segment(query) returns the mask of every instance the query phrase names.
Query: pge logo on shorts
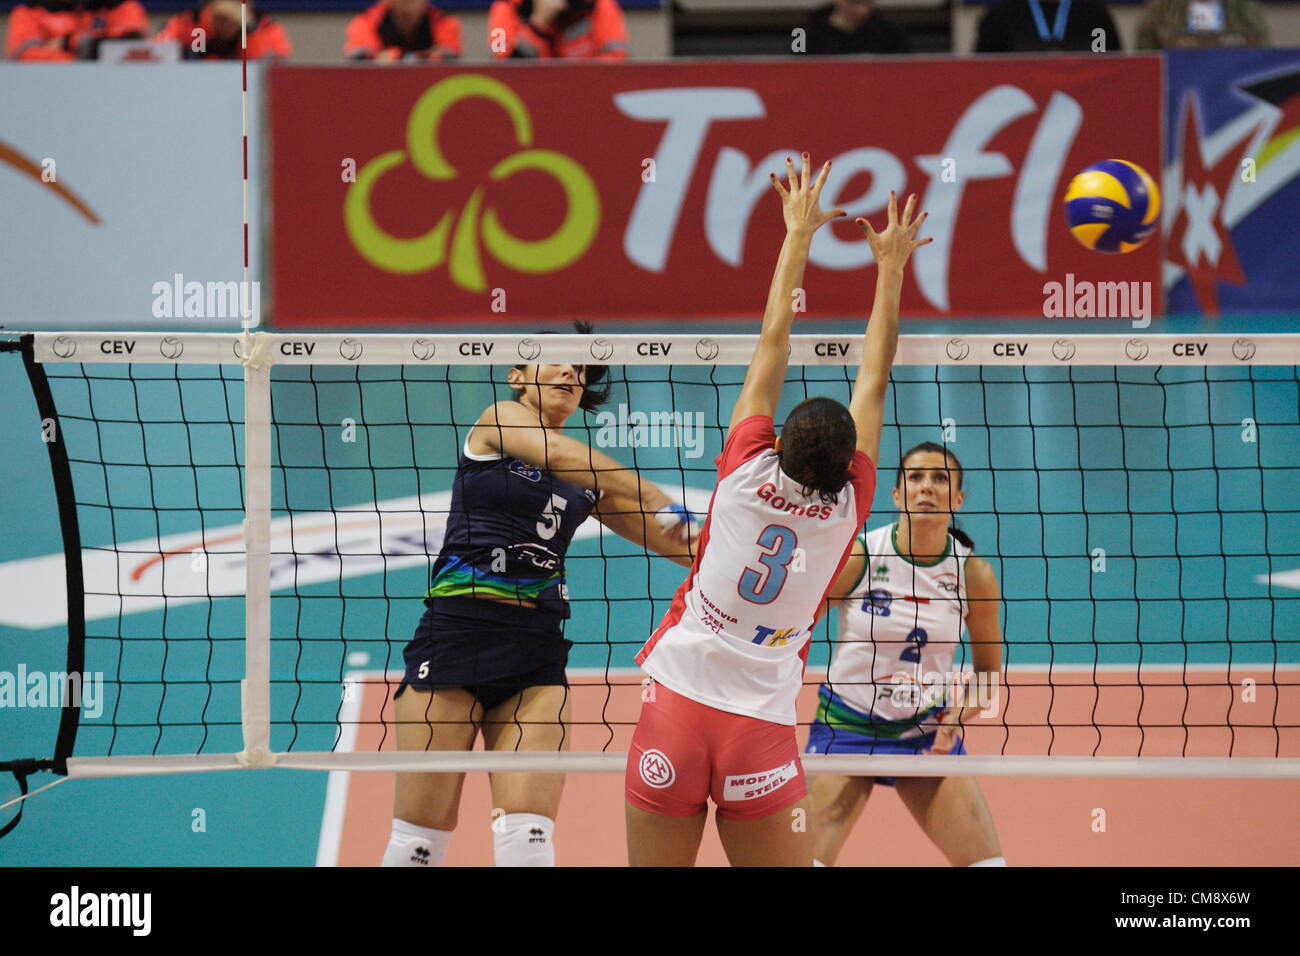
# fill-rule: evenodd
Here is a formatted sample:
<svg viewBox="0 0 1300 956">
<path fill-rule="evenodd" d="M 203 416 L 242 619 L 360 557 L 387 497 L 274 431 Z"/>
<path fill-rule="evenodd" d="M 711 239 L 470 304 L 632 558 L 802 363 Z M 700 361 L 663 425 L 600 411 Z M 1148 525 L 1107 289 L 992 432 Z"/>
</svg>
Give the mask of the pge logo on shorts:
<svg viewBox="0 0 1300 956">
<path fill-rule="evenodd" d="M 652 788 L 663 789 L 672 785 L 675 781 L 675 770 L 667 756 L 657 749 L 652 749 L 644 752 L 639 761 L 639 772 L 643 781 Z"/>
</svg>

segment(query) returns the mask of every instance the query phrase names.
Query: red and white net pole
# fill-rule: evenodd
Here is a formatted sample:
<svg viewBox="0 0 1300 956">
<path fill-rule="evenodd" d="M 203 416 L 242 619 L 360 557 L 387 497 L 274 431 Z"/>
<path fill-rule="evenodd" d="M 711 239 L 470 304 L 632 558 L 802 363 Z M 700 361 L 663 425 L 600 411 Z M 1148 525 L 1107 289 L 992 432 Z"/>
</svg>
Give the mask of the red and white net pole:
<svg viewBox="0 0 1300 956">
<path fill-rule="evenodd" d="M 245 675 L 241 685 L 243 750 L 238 756 L 239 764 L 246 767 L 268 767 L 276 762 L 270 747 L 270 515 L 271 508 L 270 467 L 271 442 L 270 365 L 266 358 L 267 336 L 251 331 L 260 320 L 250 282 L 249 229 L 247 33 L 247 1 L 241 2 L 242 145 L 243 169 L 243 285 L 241 293 L 241 312 L 243 316 L 242 356 L 244 366 L 245 458 L 244 462 L 245 500 L 244 543 L 245 549 Z"/>
</svg>

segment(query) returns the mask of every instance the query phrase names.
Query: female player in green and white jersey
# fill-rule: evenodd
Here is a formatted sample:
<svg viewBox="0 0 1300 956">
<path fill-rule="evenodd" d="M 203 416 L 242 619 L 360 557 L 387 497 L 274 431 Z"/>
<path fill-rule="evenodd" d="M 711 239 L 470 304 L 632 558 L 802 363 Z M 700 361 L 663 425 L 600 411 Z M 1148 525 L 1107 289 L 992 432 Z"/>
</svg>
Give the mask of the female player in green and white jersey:
<svg viewBox="0 0 1300 956">
<path fill-rule="evenodd" d="M 826 683 L 822 686 L 806 752 L 836 754 L 964 754 L 959 727 L 983 708 L 953 698 L 953 661 L 964 623 L 969 630 L 973 665 L 981 687 L 999 687 L 1001 666 L 998 582 L 988 561 L 974 555 L 971 539 L 950 523 L 964 501 L 961 464 L 944 446 L 928 442 L 911 449 L 902 459 L 892 494 L 900 513 L 898 522 L 861 535 L 828 597 L 839 607 L 839 628 Z M 833 865 L 876 782 L 896 787 L 901 799 L 932 841 L 955 866 L 1005 866 L 995 828 L 978 783 L 969 776 L 882 778 L 818 775 L 811 787 L 815 865 Z"/>
</svg>

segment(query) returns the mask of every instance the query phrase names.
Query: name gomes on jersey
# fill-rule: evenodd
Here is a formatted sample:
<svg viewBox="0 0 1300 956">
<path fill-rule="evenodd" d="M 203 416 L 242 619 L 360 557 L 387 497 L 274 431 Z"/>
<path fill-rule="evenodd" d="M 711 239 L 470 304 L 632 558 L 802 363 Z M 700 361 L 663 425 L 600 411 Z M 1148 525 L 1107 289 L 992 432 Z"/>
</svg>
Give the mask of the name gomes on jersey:
<svg viewBox="0 0 1300 956">
<path fill-rule="evenodd" d="M 758 498 L 764 501 L 771 507 L 781 512 L 801 517 L 813 517 L 823 521 L 829 519 L 833 513 L 832 506 L 824 504 L 816 505 L 800 505 L 790 501 L 777 493 L 777 487 L 774 483 L 766 482 L 759 487 L 756 493 Z"/>
</svg>

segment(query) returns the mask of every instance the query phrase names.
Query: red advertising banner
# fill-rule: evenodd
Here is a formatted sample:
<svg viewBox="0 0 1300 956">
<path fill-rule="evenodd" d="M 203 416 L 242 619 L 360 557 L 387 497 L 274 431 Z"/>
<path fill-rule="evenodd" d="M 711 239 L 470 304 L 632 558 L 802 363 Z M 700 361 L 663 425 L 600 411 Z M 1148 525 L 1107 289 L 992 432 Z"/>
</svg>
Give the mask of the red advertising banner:
<svg viewBox="0 0 1300 956">
<path fill-rule="evenodd" d="M 767 176 L 806 149 L 816 165 L 834 159 L 822 204 L 846 209 L 850 217 L 817 233 L 806 277 L 806 314 L 817 319 L 866 315 L 875 280 L 869 248 L 851 217 L 882 219 L 889 191 L 917 193 L 930 215 L 924 230 L 936 240 L 913 255 L 903 299 L 904 313 L 916 317 L 1075 315 L 1076 291 L 1101 283 L 1150 283 L 1149 309 L 1161 310 L 1159 240 L 1125 256 L 1094 253 L 1075 242 L 1064 221 L 1062 196 L 1073 174 L 1107 157 L 1131 160 L 1159 176 L 1161 152 L 1161 60 L 1156 55 L 993 60 L 811 61 L 392 69 L 273 67 L 270 72 L 274 313 L 278 326 L 413 325 L 476 319 L 745 317 L 760 314 L 783 233 L 780 205 Z"/>
</svg>

